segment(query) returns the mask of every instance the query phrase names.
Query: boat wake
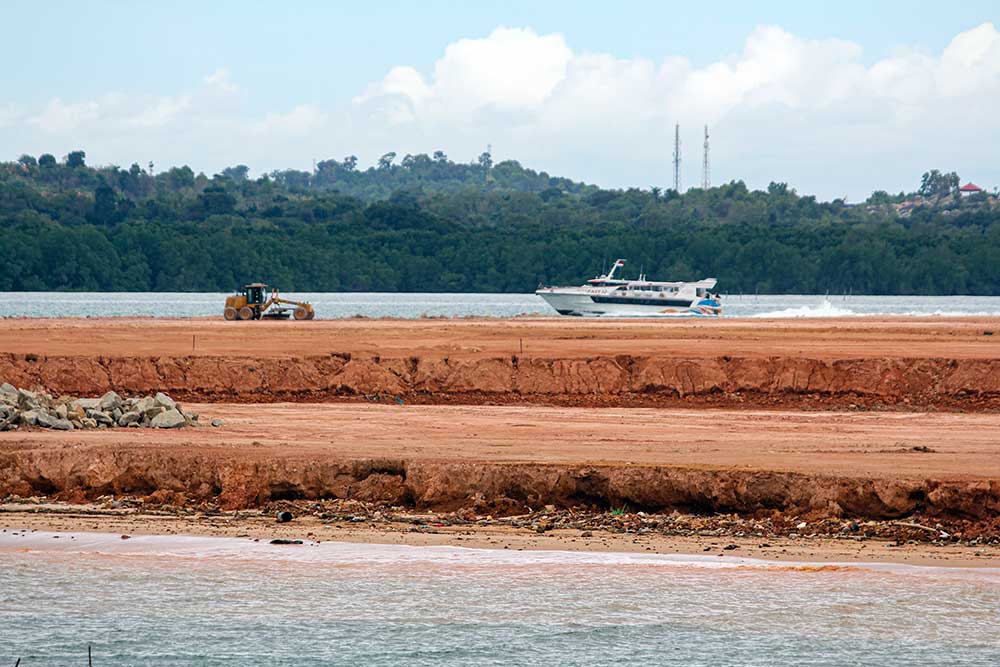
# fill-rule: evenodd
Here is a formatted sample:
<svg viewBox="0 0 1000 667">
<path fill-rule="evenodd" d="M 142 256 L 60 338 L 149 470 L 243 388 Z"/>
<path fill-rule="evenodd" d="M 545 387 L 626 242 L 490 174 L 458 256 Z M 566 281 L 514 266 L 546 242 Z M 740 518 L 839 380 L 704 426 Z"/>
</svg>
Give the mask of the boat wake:
<svg viewBox="0 0 1000 667">
<path fill-rule="evenodd" d="M 756 318 L 823 318 L 856 316 L 861 315 L 849 309 L 835 307 L 829 300 L 825 299 L 817 306 L 804 306 L 760 313 L 756 313 L 750 316 Z"/>
</svg>

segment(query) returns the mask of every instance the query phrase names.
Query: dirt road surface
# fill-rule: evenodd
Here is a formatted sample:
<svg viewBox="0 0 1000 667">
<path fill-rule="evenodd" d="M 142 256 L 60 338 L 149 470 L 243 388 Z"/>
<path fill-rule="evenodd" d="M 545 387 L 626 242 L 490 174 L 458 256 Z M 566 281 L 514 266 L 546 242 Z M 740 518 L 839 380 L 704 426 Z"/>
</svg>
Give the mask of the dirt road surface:
<svg viewBox="0 0 1000 667">
<path fill-rule="evenodd" d="M 0 433 L 0 451 L 86 450 L 93 451 L 158 450 L 176 455 L 238 452 L 250 458 L 316 460 L 394 459 L 410 461 L 490 463 L 657 465 L 789 472 L 887 479 L 926 477 L 954 479 L 1000 479 L 1000 415 L 987 414 L 755 411 L 567 408 L 531 406 L 405 406 L 399 405 L 331 404 L 192 404 L 184 407 L 199 413 L 203 422 L 217 417 L 226 421 L 223 427 L 173 430 L 123 429 L 64 432 L 41 430 Z"/>
<path fill-rule="evenodd" d="M 988 519 L 1000 514 L 1000 416 L 990 414 L 824 413 L 639 409 L 576 409 L 533 406 L 401 406 L 344 404 L 190 405 L 206 419 L 224 418 L 224 427 L 171 431 L 121 430 L 56 432 L 38 430 L 0 433 L 0 493 L 84 499 L 111 493 L 215 500 L 228 507 L 253 507 L 276 499 L 345 498 L 439 508 L 473 505 L 512 510 L 526 506 L 591 504 L 663 510 L 673 508 L 750 512 L 770 509 L 823 515 L 889 518 L 914 512 Z"/>
<path fill-rule="evenodd" d="M 566 318 L 462 319 L 349 319 L 343 320 L 231 322 L 216 319 L 109 318 L 105 319 L 0 319 L 0 351 L 18 354 L 77 356 L 177 356 L 198 355 L 273 358 L 336 354 L 475 359 L 509 355 L 569 358 L 622 355 L 699 357 L 734 356 L 804 356 L 818 360 L 910 357 L 968 359 L 1000 359 L 1000 318 L 944 318 L 877 317 L 829 319 L 609 320 Z"/>
</svg>

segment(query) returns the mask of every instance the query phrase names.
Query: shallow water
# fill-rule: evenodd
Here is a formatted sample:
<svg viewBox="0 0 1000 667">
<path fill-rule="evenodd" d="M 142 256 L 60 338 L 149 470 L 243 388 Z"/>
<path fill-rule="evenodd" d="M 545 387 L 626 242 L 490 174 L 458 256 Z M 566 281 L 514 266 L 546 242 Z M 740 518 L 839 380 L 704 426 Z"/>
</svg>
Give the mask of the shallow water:
<svg viewBox="0 0 1000 667">
<path fill-rule="evenodd" d="M 782 664 L 833 665 L 1000 665 L 1000 571 L 899 566 L 805 568 L 736 558 L 553 552 L 521 552 L 335 543 L 278 546 L 231 538 L 136 537 L 126 541 L 115 535 L 6 534 L 0 534 L 0 664 L 47 665 L 84 664 L 87 643 L 94 645 L 95 665 L 440 665 Z"/>
<path fill-rule="evenodd" d="M 889 314 L 898 315 L 1000 315 L 1000 297 L 825 296 L 820 295 L 722 295 L 723 317 L 829 317 Z M 506 317 L 529 314 L 556 315 L 540 297 L 530 294 L 359 293 L 288 293 L 285 298 L 310 301 L 316 308 L 318 318 L 342 318 L 351 316 L 417 318 L 423 316 L 483 316 Z M 0 317 L 86 317 L 129 316 L 197 317 L 221 315 L 225 293 L 124 293 L 0 292 Z"/>
</svg>

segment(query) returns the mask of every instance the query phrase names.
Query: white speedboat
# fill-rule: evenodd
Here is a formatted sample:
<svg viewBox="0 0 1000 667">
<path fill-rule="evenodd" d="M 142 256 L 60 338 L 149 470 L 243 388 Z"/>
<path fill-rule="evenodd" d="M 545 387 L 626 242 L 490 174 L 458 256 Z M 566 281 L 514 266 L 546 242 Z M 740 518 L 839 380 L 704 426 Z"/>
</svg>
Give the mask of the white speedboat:
<svg viewBox="0 0 1000 667">
<path fill-rule="evenodd" d="M 535 293 L 542 298 L 560 314 L 573 316 L 666 317 L 717 317 L 722 313 L 722 307 L 717 294 L 712 293 L 717 281 L 711 278 L 693 282 L 668 282 L 648 281 L 641 273 L 638 280 L 626 280 L 613 277 L 615 273 L 626 261 L 618 259 L 608 273 L 597 277 L 578 287 L 552 287 L 540 286 Z"/>
</svg>

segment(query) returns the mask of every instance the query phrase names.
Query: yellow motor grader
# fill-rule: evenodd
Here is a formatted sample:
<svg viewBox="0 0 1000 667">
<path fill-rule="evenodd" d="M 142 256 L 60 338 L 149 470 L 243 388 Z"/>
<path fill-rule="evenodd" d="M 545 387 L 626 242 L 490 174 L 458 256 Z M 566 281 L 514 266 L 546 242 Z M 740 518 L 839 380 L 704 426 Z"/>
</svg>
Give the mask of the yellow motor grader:
<svg viewBox="0 0 1000 667">
<path fill-rule="evenodd" d="M 312 320 L 315 315 L 314 309 L 310 303 L 292 301 L 280 298 L 278 289 L 269 287 L 262 283 L 253 283 L 244 286 L 243 291 L 227 297 L 224 312 L 224 318 L 229 321 L 238 320 L 285 319 L 291 316 L 296 320 Z"/>
</svg>

